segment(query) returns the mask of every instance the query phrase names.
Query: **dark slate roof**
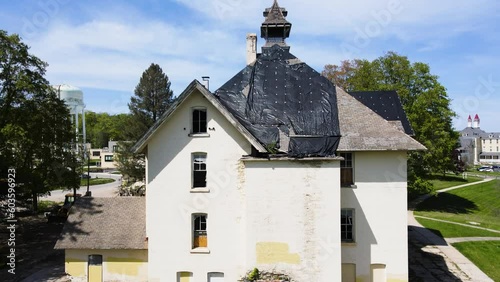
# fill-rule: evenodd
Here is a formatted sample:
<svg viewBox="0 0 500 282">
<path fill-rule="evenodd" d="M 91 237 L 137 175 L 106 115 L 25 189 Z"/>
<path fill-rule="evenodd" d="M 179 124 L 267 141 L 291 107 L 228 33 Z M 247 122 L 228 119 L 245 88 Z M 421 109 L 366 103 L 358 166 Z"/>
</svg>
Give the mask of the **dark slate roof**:
<svg viewBox="0 0 500 282">
<path fill-rule="evenodd" d="M 486 132 L 482 131 L 484 132 L 480 133 L 480 137 L 484 139 L 495 139 L 500 138 L 500 133 L 496 132 Z"/>
<path fill-rule="evenodd" d="M 234 117 L 215 97 L 212 93 L 198 81 L 194 79 L 187 87 L 177 98 L 176 100 L 145 134 L 133 147 L 132 150 L 137 153 L 143 152 L 149 141 L 161 127 L 171 117 L 187 98 L 194 93 L 199 93 L 205 97 L 222 115 L 226 117 L 229 122 L 255 147 L 257 151 L 263 153 L 268 151 L 260 144 L 252 134 L 248 132 L 246 128 L 239 123 Z"/>
<path fill-rule="evenodd" d="M 332 83 L 309 66 L 299 60 L 285 48 L 275 45 L 269 48 L 263 48 L 263 52 L 254 63 L 246 67 L 215 92 L 216 97 L 257 140 L 265 147 L 277 145 L 279 149 L 294 157 L 317 156 L 334 156 L 340 136 L 337 108 L 336 90 Z"/>
<path fill-rule="evenodd" d="M 411 136 L 415 135 L 410 123 L 402 106 L 399 96 L 396 91 L 354 91 L 348 93 L 366 106 L 385 119 L 389 121 L 400 121 L 405 133 Z"/>
<path fill-rule="evenodd" d="M 71 209 L 68 219 L 63 228 L 60 239 L 56 242 L 55 249 L 147 249 L 146 233 L 145 202 L 145 197 L 129 197 L 99 198 L 83 197 L 78 200 Z"/>
<path fill-rule="evenodd" d="M 420 150 L 427 150 L 424 146 L 412 138 L 393 123 L 385 119 L 373 111 L 351 95 L 346 93 L 345 91 L 337 87 L 338 106 L 339 112 L 338 112 L 340 127 L 342 135 L 338 149 L 340 151 L 374 151 L 397 150 L 401 151 Z"/>
<path fill-rule="evenodd" d="M 287 16 L 287 12 L 285 8 L 281 8 L 277 2 L 276 0 L 275 0 L 272 7 L 270 8 L 266 8 L 264 12 L 264 14 L 265 20 L 263 24 L 282 25 L 292 25 L 284 18 Z"/>
<path fill-rule="evenodd" d="M 468 128 L 466 128 L 460 132 L 462 136 L 466 134 L 467 134 L 468 137 L 477 137 L 482 136 L 480 135 L 487 133 L 479 128 L 466 127 Z"/>
</svg>

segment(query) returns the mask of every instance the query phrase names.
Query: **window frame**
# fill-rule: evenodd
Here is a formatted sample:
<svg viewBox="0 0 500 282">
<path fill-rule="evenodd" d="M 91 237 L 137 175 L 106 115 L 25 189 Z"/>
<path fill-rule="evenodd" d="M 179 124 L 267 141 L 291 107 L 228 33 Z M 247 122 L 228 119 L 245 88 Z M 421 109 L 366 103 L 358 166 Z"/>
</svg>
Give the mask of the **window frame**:
<svg viewBox="0 0 500 282">
<path fill-rule="evenodd" d="M 208 215 L 205 213 L 197 213 L 192 215 L 191 239 L 192 243 L 191 244 L 191 248 L 192 250 L 199 249 L 207 249 L 208 247 Z M 197 238 L 201 237 L 203 236 L 205 237 L 204 244 L 198 239 Z M 199 226 L 197 226 L 197 219 L 200 219 Z M 202 222 L 202 218 L 204 218 L 204 222 Z M 204 229 L 203 227 L 204 224 Z"/>
<path fill-rule="evenodd" d="M 113 155 L 104 155 L 104 161 L 107 162 L 111 162 L 115 161 L 113 159 Z"/>
<path fill-rule="evenodd" d="M 206 107 L 192 107 L 191 110 L 190 116 L 191 120 L 191 125 L 190 136 L 209 136 L 208 133 L 208 112 Z M 202 131 L 203 127 L 202 124 L 203 120 L 200 115 L 198 117 L 196 121 L 195 114 L 196 111 L 204 112 L 205 113 L 204 126 L 204 130 L 206 131 Z M 197 125 L 194 124 L 197 123 Z"/>
<path fill-rule="evenodd" d="M 340 186 L 344 188 L 356 188 L 355 181 L 355 169 L 354 171 L 355 166 L 354 153 L 352 152 L 340 152 L 339 155 L 345 159 L 340 162 Z M 350 172 L 350 181 L 346 182 L 344 182 L 345 175 L 349 170 Z M 347 165 L 350 163 L 350 166 Z"/>
<path fill-rule="evenodd" d="M 340 232 L 341 242 L 344 243 L 355 243 L 356 241 L 355 230 L 356 230 L 355 225 L 356 221 L 355 216 L 355 209 L 353 208 L 341 208 L 340 217 Z M 345 214 L 345 216 L 349 216 L 348 212 L 349 214 L 350 212 L 350 223 L 344 223 L 342 218 Z M 348 229 L 349 225 L 351 228 L 350 232 Z M 345 231 L 344 230 L 343 226 L 346 226 Z M 347 238 L 349 237 L 349 232 L 351 238 Z M 344 237 L 345 234 L 345 239 Z"/>
<path fill-rule="evenodd" d="M 191 181 L 191 188 L 194 189 L 207 189 L 207 173 L 208 175 L 207 166 L 207 162 L 208 154 L 205 152 L 194 152 L 191 156 L 191 168 L 192 174 Z M 201 182 L 200 181 L 196 179 L 198 174 L 204 174 L 205 179 L 204 180 L 204 185 L 202 186 L 198 186 L 197 182 Z M 195 160 L 203 158 L 204 158 L 204 162 L 200 162 L 198 164 Z M 203 166 L 204 164 L 204 169 L 202 168 Z M 198 170 L 197 166 L 199 166 Z"/>
</svg>

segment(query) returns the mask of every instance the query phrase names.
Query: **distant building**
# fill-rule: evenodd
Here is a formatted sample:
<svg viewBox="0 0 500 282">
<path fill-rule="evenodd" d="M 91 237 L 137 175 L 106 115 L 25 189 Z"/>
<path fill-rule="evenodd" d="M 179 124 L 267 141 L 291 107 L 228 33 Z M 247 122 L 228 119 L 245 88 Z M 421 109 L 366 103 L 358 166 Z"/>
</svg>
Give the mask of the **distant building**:
<svg viewBox="0 0 500 282">
<path fill-rule="evenodd" d="M 98 162 L 97 166 L 102 168 L 105 169 L 113 169 L 117 167 L 116 159 L 116 155 L 118 151 L 118 141 L 109 141 L 108 143 L 108 147 L 105 147 L 101 149 L 90 149 L 90 159 L 93 160 L 98 160 Z"/>
<path fill-rule="evenodd" d="M 467 127 L 461 131 L 459 152 L 460 151 L 461 160 L 470 165 L 485 164 L 496 164 L 500 163 L 500 132 L 486 132 L 480 128 L 480 118 L 476 113 L 474 120 L 469 114 Z"/>
</svg>

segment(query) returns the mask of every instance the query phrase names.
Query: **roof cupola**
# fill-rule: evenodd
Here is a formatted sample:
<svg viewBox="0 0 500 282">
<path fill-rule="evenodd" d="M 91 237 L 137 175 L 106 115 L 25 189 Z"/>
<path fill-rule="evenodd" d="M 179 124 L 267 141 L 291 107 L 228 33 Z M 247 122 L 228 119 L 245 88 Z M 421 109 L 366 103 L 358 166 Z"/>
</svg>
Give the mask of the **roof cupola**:
<svg viewBox="0 0 500 282">
<path fill-rule="evenodd" d="M 263 14 L 265 19 L 261 26 L 261 37 L 265 38 L 266 42 L 264 47 L 271 47 L 276 44 L 277 44 L 283 47 L 287 46 L 285 41 L 290 35 L 292 24 L 285 19 L 288 13 L 285 8 L 281 8 L 276 0 L 274 2 L 271 8 L 266 8 Z"/>
</svg>

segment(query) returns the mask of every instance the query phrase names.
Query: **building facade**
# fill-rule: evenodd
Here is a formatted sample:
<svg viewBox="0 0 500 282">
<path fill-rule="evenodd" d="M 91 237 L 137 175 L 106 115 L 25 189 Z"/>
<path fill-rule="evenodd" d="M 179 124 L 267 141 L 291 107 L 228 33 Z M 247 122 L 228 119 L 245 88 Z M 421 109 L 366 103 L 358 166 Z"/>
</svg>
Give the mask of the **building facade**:
<svg viewBox="0 0 500 282">
<path fill-rule="evenodd" d="M 296 281 L 408 281 L 407 226 L 407 151 L 426 149 L 411 137 L 412 132 L 396 92 L 346 93 L 290 53 L 286 41 L 292 25 L 285 19 L 287 12 L 275 2 L 273 7 L 265 10 L 260 34 L 266 41 L 261 54 L 252 49 L 256 42 L 247 43 L 247 66 L 213 94 L 197 81 L 193 81 L 179 97 L 175 103 L 135 146 L 136 151 L 146 153 L 146 209 L 148 245 L 148 281 L 238 281 L 253 269 L 287 275 Z M 255 35 L 248 35 L 247 40 L 256 40 Z M 398 114 L 384 116 L 391 112 Z"/>
<path fill-rule="evenodd" d="M 461 131 L 460 142 L 461 146 L 459 149 L 462 161 L 470 165 L 487 164 L 500 164 L 500 132 L 486 132 L 480 128 L 480 117 L 476 114 L 473 121 L 471 116 L 468 117 L 468 124 L 466 128 Z"/>
<path fill-rule="evenodd" d="M 83 279 L 89 278 L 99 264 L 103 280 L 111 281 L 121 274 L 120 281 L 215 282 L 240 281 L 255 269 L 280 276 L 284 275 L 298 282 L 408 281 L 407 214 L 407 152 L 427 149 L 412 138 L 413 132 L 396 92 L 347 92 L 333 84 L 291 53 L 286 41 L 293 25 L 286 20 L 287 12 L 275 0 L 273 6 L 264 11 L 265 20 L 261 27 L 261 35 L 266 41 L 259 55 L 254 33 L 247 36 L 247 66 L 213 93 L 195 79 L 133 148 L 146 156 L 146 173 L 145 226 L 135 223 L 141 215 L 138 201 L 134 211 L 125 204 L 121 205 L 128 213 L 120 213 L 121 223 L 108 226 L 104 223 L 113 213 L 98 212 L 93 214 L 94 208 L 77 207 L 63 231 L 63 237 L 55 247 L 66 249 L 66 271 Z M 81 212 L 89 218 L 80 229 L 73 229 Z M 95 201 L 97 211 L 110 211 L 105 207 L 113 203 Z M 135 214 L 127 227 L 124 214 Z M 133 272 L 123 267 L 130 262 Z"/>
</svg>

